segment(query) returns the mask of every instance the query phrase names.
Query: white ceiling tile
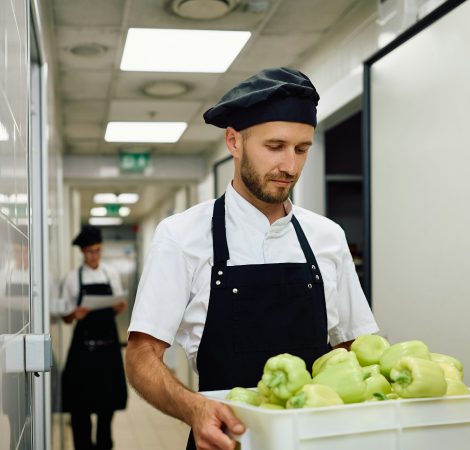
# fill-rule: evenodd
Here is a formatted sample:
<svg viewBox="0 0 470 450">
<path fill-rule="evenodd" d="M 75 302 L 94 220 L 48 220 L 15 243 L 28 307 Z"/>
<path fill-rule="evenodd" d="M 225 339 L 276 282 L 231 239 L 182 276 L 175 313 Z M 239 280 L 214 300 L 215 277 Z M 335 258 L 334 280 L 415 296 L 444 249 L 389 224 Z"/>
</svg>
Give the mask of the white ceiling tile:
<svg viewBox="0 0 470 450">
<path fill-rule="evenodd" d="M 111 71 L 76 71 L 65 71 L 60 74 L 60 89 L 63 99 L 75 99 L 80 100 L 84 99 L 97 100 L 106 99 L 111 79 Z"/>
<path fill-rule="evenodd" d="M 73 123 L 71 124 L 66 124 L 64 127 L 64 131 L 66 138 L 71 139 L 103 139 L 103 130 L 101 124 L 89 123 Z"/>
<path fill-rule="evenodd" d="M 147 121 L 151 120 L 160 121 L 182 121 L 189 122 L 192 118 L 199 110 L 201 106 L 201 102 L 195 102 L 175 100 L 115 100 L 111 102 L 108 121 Z"/>
<path fill-rule="evenodd" d="M 98 147 L 98 140 L 76 140 L 68 139 L 66 143 L 66 147 L 67 153 L 86 154 L 96 154 Z"/>
<path fill-rule="evenodd" d="M 118 76 L 116 83 L 115 98 L 120 99 L 143 98 L 147 99 L 152 98 L 144 94 L 142 90 L 145 85 L 158 80 L 164 80 L 181 81 L 189 86 L 189 91 L 181 96 L 171 98 L 177 100 L 203 100 L 208 96 L 221 75 L 215 74 L 170 73 L 126 72 L 121 71 Z"/>
<path fill-rule="evenodd" d="M 124 6 L 126 2 L 125 0 L 55 0 L 54 5 L 55 19 L 56 25 L 100 26 L 121 25 Z"/>
<path fill-rule="evenodd" d="M 257 40 L 256 44 L 241 57 L 236 60 L 231 67 L 235 70 L 249 70 L 255 73 L 263 69 L 273 67 L 288 66 L 297 60 L 300 54 L 317 43 L 322 35 L 318 33 L 306 33 L 304 34 L 294 33 L 283 35 L 261 35 Z"/>
<path fill-rule="evenodd" d="M 203 141 L 207 142 L 216 141 L 223 138 L 225 130 L 219 128 L 212 125 L 205 124 L 203 125 L 190 125 L 187 129 L 183 135 L 180 140 L 181 143 Z"/>
<path fill-rule="evenodd" d="M 284 34 L 292 32 L 325 32 L 358 0 L 285 0 L 280 6 L 272 18 L 263 30 L 264 33 L 275 33 Z"/>
<path fill-rule="evenodd" d="M 62 26 L 57 29 L 56 47 L 57 47 L 59 61 L 64 68 L 92 69 L 111 68 L 115 63 L 116 56 L 115 52 L 119 42 L 121 31 L 117 28 L 91 27 L 68 27 Z M 79 56 L 71 52 L 74 47 L 82 45 L 89 45 L 91 44 L 97 44 L 105 48 L 105 52 L 92 56 Z"/>
<path fill-rule="evenodd" d="M 258 27 L 265 17 L 265 13 L 255 13 L 247 11 L 244 7 L 244 1 L 241 1 L 239 6 L 225 16 L 218 19 L 210 20 L 193 20 L 180 17 L 173 13 L 169 4 L 169 0 L 136 0 L 133 4 L 128 24 L 132 27 L 168 28 L 204 29 L 231 30 L 252 30 Z"/>
<path fill-rule="evenodd" d="M 106 102 L 102 101 L 65 101 L 63 104 L 63 110 L 66 123 L 77 122 L 102 122 L 104 119 L 106 108 Z"/>
</svg>

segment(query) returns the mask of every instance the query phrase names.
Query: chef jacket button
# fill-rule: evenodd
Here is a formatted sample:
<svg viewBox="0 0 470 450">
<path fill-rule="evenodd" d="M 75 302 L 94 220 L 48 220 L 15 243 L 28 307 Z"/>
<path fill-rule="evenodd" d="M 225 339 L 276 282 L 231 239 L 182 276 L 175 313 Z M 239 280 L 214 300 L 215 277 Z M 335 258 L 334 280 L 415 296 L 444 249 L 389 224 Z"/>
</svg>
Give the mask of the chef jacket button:
<svg viewBox="0 0 470 450">
<path fill-rule="evenodd" d="M 317 275 L 315 276 L 316 280 L 319 280 L 321 278 Z"/>
<path fill-rule="evenodd" d="M 310 290 L 312 287 L 313 287 L 311 283 L 310 283 L 307 285 Z"/>
<path fill-rule="evenodd" d="M 236 288 L 235 288 L 231 291 L 235 294 L 239 293 L 238 292 L 238 289 Z"/>
<path fill-rule="evenodd" d="M 215 284 L 216 282 L 216 285 L 220 285 L 221 283 L 221 281 L 220 280 L 216 280 Z"/>
<path fill-rule="evenodd" d="M 311 267 L 314 271 L 316 269 L 315 265 L 312 265 Z"/>
<path fill-rule="evenodd" d="M 223 275 L 223 271 L 219 270 L 218 273 L 218 275 Z"/>
</svg>

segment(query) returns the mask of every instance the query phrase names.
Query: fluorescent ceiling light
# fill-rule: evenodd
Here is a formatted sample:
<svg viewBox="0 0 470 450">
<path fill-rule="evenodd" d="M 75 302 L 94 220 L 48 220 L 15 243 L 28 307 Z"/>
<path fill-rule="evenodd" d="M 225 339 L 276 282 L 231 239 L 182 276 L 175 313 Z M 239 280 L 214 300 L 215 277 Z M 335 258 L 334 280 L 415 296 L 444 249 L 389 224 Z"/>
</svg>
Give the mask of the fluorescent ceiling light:
<svg viewBox="0 0 470 450">
<path fill-rule="evenodd" d="M 0 122 L 0 141 L 8 141 L 9 139 L 9 135 L 6 128 L 2 122 Z"/>
<path fill-rule="evenodd" d="M 94 203 L 103 204 L 109 203 L 113 204 L 117 203 L 117 196 L 113 193 L 99 193 L 94 195 L 93 199 Z"/>
<path fill-rule="evenodd" d="M 122 193 L 118 195 L 117 199 L 119 204 L 132 204 L 136 203 L 139 199 L 139 195 L 136 193 Z"/>
<path fill-rule="evenodd" d="M 251 36 L 250 32 L 244 31 L 200 30 L 178 29 L 129 28 L 120 68 L 125 71 L 185 72 L 216 73 L 222 73 L 227 70 Z"/>
<path fill-rule="evenodd" d="M 139 195 L 136 193 L 122 193 L 118 195 L 111 193 L 98 193 L 93 196 L 94 203 L 101 204 L 132 204 L 136 203 L 139 199 Z"/>
<path fill-rule="evenodd" d="M 105 141 L 110 142 L 129 142 L 152 143 L 174 143 L 178 141 L 187 127 L 187 123 L 183 122 L 109 122 L 105 134 Z"/>
<path fill-rule="evenodd" d="M 118 217 L 93 217 L 89 219 L 89 224 L 94 225 L 102 226 L 113 225 L 120 225 L 123 223 L 123 219 Z"/>
<path fill-rule="evenodd" d="M 119 214 L 121 217 L 125 217 L 129 216 L 130 212 L 130 208 L 125 206 L 123 206 L 119 208 Z"/>
<path fill-rule="evenodd" d="M 107 209 L 104 207 L 93 207 L 95 208 L 91 208 L 90 212 L 91 216 L 99 217 L 103 217 L 107 215 Z"/>
</svg>

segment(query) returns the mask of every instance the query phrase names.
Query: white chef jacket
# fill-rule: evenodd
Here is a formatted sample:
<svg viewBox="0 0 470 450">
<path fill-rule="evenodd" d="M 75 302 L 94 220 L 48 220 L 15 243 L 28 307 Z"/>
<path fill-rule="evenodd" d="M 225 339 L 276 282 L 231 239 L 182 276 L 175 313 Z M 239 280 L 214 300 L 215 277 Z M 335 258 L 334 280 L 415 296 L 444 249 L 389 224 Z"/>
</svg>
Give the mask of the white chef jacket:
<svg viewBox="0 0 470 450">
<path fill-rule="evenodd" d="M 122 284 L 118 271 L 111 265 L 100 262 L 98 268 L 94 269 L 84 264 L 82 274 L 82 283 L 85 284 L 106 283 L 110 284 L 113 292 L 113 296 L 118 296 L 123 294 Z M 79 268 L 76 268 L 67 274 L 63 282 L 61 298 L 65 301 L 67 314 L 73 311 L 77 305 L 79 290 L 79 277 L 78 272 Z"/>
<path fill-rule="evenodd" d="M 230 183 L 225 195 L 227 243 L 230 255 L 227 265 L 268 264 L 306 261 L 291 220 L 292 214 L 297 217 L 314 253 L 324 281 L 329 340 L 333 346 L 364 334 L 377 332 L 378 328 L 360 285 L 343 230 L 329 219 L 294 205 L 289 200 L 285 204 L 287 215 L 270 224 L 266 216 L 236 192 Z M 203 332 L 209 303 L 211 268 L 213 264 L 212 221 L 214 200 L 210 200 L 163 220 L 156 229 L 144 266 L 128 331 L 135 331 L 148 334 L 171 345 L 175 341 L 182 346 L 195 370 L 197 353 Z"/>
</svg>

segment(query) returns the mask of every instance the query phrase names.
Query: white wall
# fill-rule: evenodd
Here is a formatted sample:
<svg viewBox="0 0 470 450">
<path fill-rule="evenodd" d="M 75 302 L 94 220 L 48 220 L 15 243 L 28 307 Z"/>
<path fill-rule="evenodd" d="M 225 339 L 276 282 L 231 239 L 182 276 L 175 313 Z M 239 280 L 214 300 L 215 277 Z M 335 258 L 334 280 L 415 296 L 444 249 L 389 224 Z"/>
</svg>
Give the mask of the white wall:
<svg viewBox="0 0 470 450">
<path fill-rule="evenodd" d="M 466 2 L 372 65 L 371 78 L 372 113 L 371 138 L 371 203 L 372 297 L 375 312 L 384 333 L 394 342 L 421 338 L 435 352 L 452 354 L 462 360 L 466 368 L 470 367 L 469 341 L 470 291 L 470 240 L 468 235 L 470 227 L 470 147 L 468 141 L 468 111 L 470 68 L 467 45 L 470 40 L 470 2 Z M 466 371 L 466 383 L 470 384 L 470 372 Z"/>
</svg>

